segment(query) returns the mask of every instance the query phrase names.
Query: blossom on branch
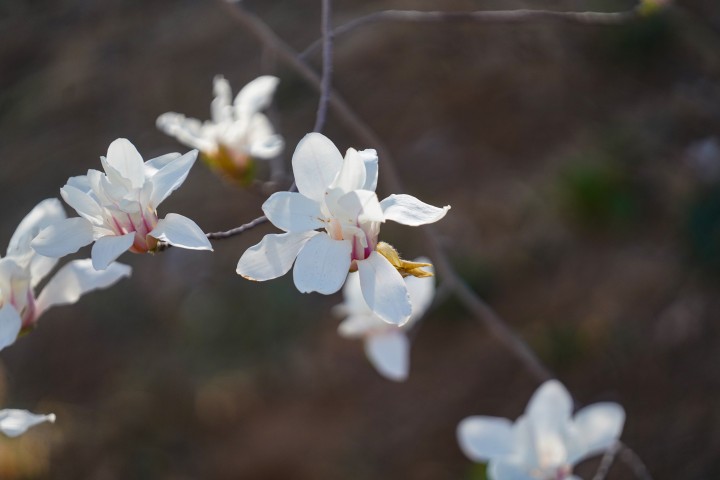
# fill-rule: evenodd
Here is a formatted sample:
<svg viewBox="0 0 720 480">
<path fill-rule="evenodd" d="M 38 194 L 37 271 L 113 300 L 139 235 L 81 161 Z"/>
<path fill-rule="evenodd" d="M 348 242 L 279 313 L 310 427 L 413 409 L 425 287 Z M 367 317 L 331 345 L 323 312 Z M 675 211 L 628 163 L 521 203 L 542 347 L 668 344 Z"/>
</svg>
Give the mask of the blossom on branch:
<svg viewBox="0 0 720 480">
<path fill-rule="evenodd" d="M 432 302 L 435 292 L 435 281 L 431 276 L 421 278 L 410 276 L 404 278 L 412 307 L 410 319 L 402 326 L 391 325 L 379 318 L 369 307 L 363 297 L 358 273 L 349 273 L 343 291 L 343 303 L 335 307 L 334 312 L 345 317 L 338 329 L 339 334 L 346 338 L 358 338 L 363 340 L 365 352 L 369 360 L 379 373 L 390 380 L 403 381 L 407 379 L 409 368 L 410 341 L 406 332 L 420 320 Z M 416 262 L 428 265 L 428 259 L 416 259 Z"/>
<path fill-rule="evenodd" d="M 12 409 L 4 409 L 0 411 L 0 431 L 8 437 L 13 438 L 23 434 L 30 428 L 39 424 L 47 422 L 54 423 L 56 418 L 54 414 L 49 414 L 45 415 L 39 414 L 35 414 L 26 410 Z"/>
<path fill-rule="evenodd" d="M 593 404 L 580 410 L 572 417 L 573 401 L 565 388 L 559 381 L 551 380 L 542 384 L 530 400 L 524 415 L 514 422 L 504 418 L 481 416 L 468 417 L 459 424 L 457 434 L 461 448 L 470 459 L 479 462 L 489 462 L 488 473 L 491 480 L 579 480 L 572 473 L 573 466 L 586 458 L 603 453 L 613 446 L 621 435 L 626 414 L 619 404 L 607 402 Z"/>
<path fill-rule="evenodd" d="M 157 208 L 167 197 L 183 183 L 196 159 L 197 151 L 191 151 L 184 155 L 172 153 L 145 162 L 132 144 L 127 139 L 117 139 L 109 146 L 107 158 L 101 157 L 104 173 L 97 170 L 89 170 L 87 175 L 70 178 L 61 191 L 62 198 L 81 216 L 64 220 L 44 228 L 32 242 L 32 248 L 41 255 L 58 258 L 74 252 L 86 245 L 95 242 L 92 249 L 92 265 L 99 270 L 105 269 L 127 249 L 134 253 L 154 252 L 160 240 L 178 247 L 197 250 L 212 250 L 212 246 L 201 228 L 189 218 L 173 213 L 169 214 L 163 219 L 158 219 Z"/>
<path fill-rule="evenodd" d="M 214 80 L 214 99 L 211 104 L 211 120 L 203 122 L 179 113 L 169 112 L 158 117 L 156 124 L 159 129 L 186 145 L 199 150 L 202 158 L 210 167 L 231 179 L 243 184 L 248 184 L 254 179 L 254 159 L 270 159 L 280 154 L 284 147 L 284 142 L 281 136 L 276 134 L 267 116 L 260 112 L 269 106 L 278 83 L 279 79 L 272 76 L 261 76 L 247 84 L 232 101 L 230 84 L 223 76 L 216 76 Z"/>
<path fill-rule="evenodd" d="M 15 342 L 21 331 L 28 331 L 36 326 L 38 318 L 49 308 L 53 306 L 75 303 L 82 295 L 96 289 L 107 288 L 121 279 L 130 275 L 131 269 L 126 265 L 111 263 L 105 271 L 96 271 L 88 259 L 71 261 L 58 270 L 56 274 L 48 281 L 36 298 L 35 291 L 38 285 L 52 270 L 59 260 L 37 254 L 30 246 L 32 239 L 43 229 L 62 222 L 66 219 L 61 203 L 56 199 L 47 199 L 40 203 L 23 219 L 10 240 L 6 256 L 0 259 L 0 350 Z"/>
<path fill-rule="evenodd" d="M 250 280 L 262 281 L 284 276 L 294 265 L 293 276 L 295 285 L 302 293 L 317 292 L 328 295 L 336 292 L 343 286 L 349 271 L 358 271 L 362 295 L 370 309 L 385 322 L 400 326 L 409 320 L 412 310 L 403 276 L 417 272 L 417 266 L 406 267 L 393 248 L 378 241 L 381 224 L 387 220 L 413 226 L 436 222 L 445 216 L 450 207 L 437 208 L 408 195 L 391 195 L 380 203 L 375 193 L 378 171 L 377 156 L 374 150 L 357 151 L 351 147 L 344 157 L 329 139 L 318 133 L 310 133 L 301 140 L 293 154 L 292 165 L 298 192 L 279 192 L 272 195 L 262 206 L 267 219 L 286 233 L 266 235 L 260 243 L 247 250 L 238 261 L 237 273 Z"/>
</svg>

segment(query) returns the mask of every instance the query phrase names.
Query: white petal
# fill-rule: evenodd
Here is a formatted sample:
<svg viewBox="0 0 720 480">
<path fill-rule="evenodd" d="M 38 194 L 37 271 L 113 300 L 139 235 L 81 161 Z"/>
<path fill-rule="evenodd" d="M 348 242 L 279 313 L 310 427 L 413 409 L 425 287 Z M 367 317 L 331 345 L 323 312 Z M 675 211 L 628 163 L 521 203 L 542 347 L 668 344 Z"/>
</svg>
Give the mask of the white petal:
<svg viewBox="0 0 720 480">
<path fill-rule="evenodd" d="M 26 410 L 8 409 L 0 410 L 0 429 L 7 437 L 16 437 L 26 432 L 29 428 L 45 422 L 53 423 L 55 420 L 55 414 L 42 415 L 34 414 Z"/>
<path fill-rule="evenodd" d="M 339 306 L 338 311 L 346 315 L 373 315 L 372 311 L 363 298 L 360 282 L 359 273 L 355 272 L 349 273 L 343 288 L 343 304 Z"/>
<path fill-rule="evenodd" d="M 514 452 L 513 433 L 513 422 L 504 418 L 484 416 L 472 416 L 461 421 L 457 429 L 457 438 L 461 448 L 467 457 L 476 462 L 487 462 L 493 459 L 511 456 Z"/>
<path fill-rule="evenodd" d="M 362 158 L 355 149 L 351 148 L 347 150 L 341 169 L 330 187 L 340 189 L 344 192 L 348 192 L 355 190 L 362 189 L 366 181 L 366 177 L 365 164 Z"/>
<path fill-rule="evenodd" d="M 50 198 L 42 201 L 37 205 L 25 216 L 16 229 L 10 240 L 7 251 L 8 256 L 14 253 L 23 253 L 28 250 L 31 240 L 44 228 L 55 222 L 63 220 L 67 217 L 59 200 L 54 198 Z"/>
<path fill-rule="evenodd" d="M 366 149 L 358 152 L 358 153 L 365 163 L 366 177 L 365 184 L 360 189 L 375 191 L 377 186 L 378 176 L 378 156 L 376 150 L 372 149 Z"/>
<path fill-rule="evenodd" d="M 328 235 L 322 233 L 312 237 L 299 252 L 293 272 L 294 283 L 301 293 L 307 293 L 316 291 L 323 294 L 333 294 L 341 288 L 348 274 L 351 261 L 351 253 L 352 247 L 349 241 L 332 240 Z"/>
<path fill-rule="evenodd" d="M 384 214 L 376 195 L 375 192 L 366 190 L 354 190 L 343 195 L 337 200 L 337 204 L 344 210 L 346 216 L 351 219 L 359 221 L 361 223 L 368 221 L 384 222 Z"/>
<path fill-rule="evenodd" d="M 132 143 L 126 139 L 121 138 L 112 142 L 108 149 L 107 156 L 107 162 L 124 178 L 130 181 L 131 185 L 135 188 L 141 188 L 145 180 L 144 165 L 142 157 Z"/>
<path fill-rule="evenodd" d="M 374 332 L 382 332 L 396 327 L 389 325 L 374 315 L 350 314 L 338 327 L 338 331 L 339 335 L 345 338 L 364 338 Z"/>
<path fill-rule="evenodd" d="M 175 160 L 181 157 L 181 153 L 173 152 L 166 154 L 154 158 L 147 161 L 144 164 L 145 173 L 146 177 L 150 177 L 157 173 L 157 172 L 171 163 Z"/>
<path fill-rule="evenodd" d="M 342 167 L 343 159 L 339 151 L 328 138 L 318 133 L 310 133 L 300 140 L 292 157 L 292 163 L 295 180 L 299 192 L 307 197 L 319 202 L 323 200 L 326 191 Z"/>
<path fill-rule="evenodd" d="M 435 277 L 427 277 L 421 278 L 409 276 L 404 279 L 408 290 L 412 307 L 412 320 L 415 321 L 421 318 L 425 313 L 432 303 L 435 293 Z M 420 257 L 412 261 L 422 263 L 430 263 L 429 259 Z M 424 270 L 432 273 L 434 271 L 432 267 L 424 267 Z"/>
<path fill-rule="evenodd" d="M 267 159 L 272 158 L 280 154 L 284 148 L 284 139 L 279 135 L 275 134 L 273 127 L 267 117 L 263 114 L 257 113 L 251 118 L 247 133 L 247 142 L 249 145 L 249 153 L 251 157 L 262 159 Z"/>
<path fill-rule="evenodd" d="M 227 121 L 231 121 L 233 117 L 231 89 L 227 80 L 221 75 L 216 75 L 213 81 L 213 88 L 215 97 L 211 104 L 211 115 L 213 122 L 218 123 Z"/>
<path fill-rule="evenodd" d="M 272 100 L 273 95 L 279 82 L 279 78 L 272 76 L 260 76 L 247 84 L 239 92 L 234 101 L 236 112 L 239 116 L 252 114 L 268 107 Z"/>
<path fill-rule="evenodd" d="M 451 207 L 447 206 L 440 208 L 427 204 L 410 195 L 400 194 L 401 195 L 392 194 L 380 203 L 384 212 L 386 220 L 391 220 L 409 226 L 417 226 L 435 222 L 443 218 Z"/>
<path fill-rule="evenodd" d="M 409 365 L 410 343 L 404 332 L 397 329 L 391 329 L 386 332 L 368 336 L 364 342 L 366 355 L 375 368 L 380 374 L 389 379 L 395 381 L 403 381 L 407 379 L 409 371 Z"/>
<path fill-rule="evenodd" d="M 196 119 L 190 118 L 178 113 L 172 112 L 168 112 L 160 115 L 156 121 L 156 126 L 165 133 L 174 137 L 182 143 L 190 147 L 199 149 L 200 151 L 209 152 L 216 148 L 216 144 L 212 139 L 204 137 L 200 121 Z"/>
<path fill-rule="evenodd" d="M 305 232 L 301 233 L 270 234 L 265 236 L 262 241 L 244 252 L 237 265 L 237 273 L 247 279 L 255 281 L 263 281 L 280 277 L 289 271 L 300 250 L 310 238 L 318 234 L 318 232 Z"/>
<path fill-rule="evenodd" d="M 623 429 L 625 418 L 625 413 L 622 407 L 615 403 L 605 402 L 591 405 L 578 411 L 573 420 L 573 436 L 574 442 L 571 442 L 568 462 L 574 464 L 587 457 L 602 453 L 612 446 L 619 438 Z"/>
<path fill-rule="evenodd" d="M 491 480 L 537 480 L 537 478 L 528 472 L 520 465 L 508 461 L 498 460 L 490 463 L 488 467 L 488 478 Z"/>
<path fill-rule="evenodd" d="M 562 426 L 566 425 L 569 420 L 572 413 L 572 399 L 566 388 L 558 380 L 549 380 L 542 384 L 536 391 L 531 398 L 526 409 L 526 416 L 534 423 L 541 422 L 553 425 Z"/>
<path fill-rule="evenodd" d="M 94 224 L 99 225 L 103 223 L 103 210 L 96 200 L 86 193 L 71 185 L 65 185 L 61 190 L 61 195 L 67 204 L 71 207 L 82 217 Z"/>
<path fill-rule="evenodd" d="M 90 181 L 87 175 L 77 176 L 71 177 L 67 180 L 66 185 L 72 186 L 78 189 L 84 193 L 90 192 L 92 188 Z"/>
<path fill-rule="evenodd" d="M 84 218 L 74 217 L 51 225 L 41 230 L 31 243 L 32 248 L 41 255 L 58 258 L 75 252 L 80 248 L 93 242 L 93 228 L 91 223 Z"/>
<path fill-rule="evenodd" d="M 133 245 L 135 237 L 135 233 L 131 232 L 124 235 L 109 235 L 98 238 L 93 245 L 91 253 L 93 267 L 97 270 L 104 270 L 122 254 L 126 251 Z"/>
<path fill-rule="evenodd" d="M 287 232 L 302 232 L 322 228 L 326 225 L 318 203 L 296 192 L 276 192 L 268 198 L 262 206 L 263 211 L 270 221 L 279 228 Z"/>
<path fill-rule="evenodd" d="M 112 263 L 103 270 L 97 270 L 89 259 L 71 261 L 62 267 L 49 281 L 38 297 L 37 302 L 38 316 L 51 307 L 75 303 L 81 296 L 93 290 L 106 288 L 114 284 L 121 279 L 130 276 L 132 270 L 129 266 L 117 263 Z"/>
<path fill-rule="evenodd" d="M 212 251 L 212 245 L 203 231 L 195 222 L 188 218 L 178 214 L 170 213 L 165 218 L 160 220 L 155 228 L 148 234 L 160 240 L 167 242 L 177 247 L 195 250 L 208 250 Z"/>
<path fill-rule="evenodd" d="M 0 308 L 0 350 L 14 343 L 20 332 L 22 325 L 22 320 L 20 316 L 13 306 L 6 300 Z"/>
<path fill-rule="evenodd" d="M 182 185 L 186 178 L 197 157 L 198 151 L 192 150 L 184 155 L 171 161 L 151 177 L 152 187 L 152 192 L 150 196 L 150 206 L 155 209 L 174 191 Z"/>
<path fill-rule="evenodd" d="M 374 251 L 367 259 L 357 262 L 363 296 L 371 310 L 383 320 L 393 325 L 402 325 L 407 322 L 411 314 L 412 310 L 406 285 L 402 277 L 386 258 Z"/>
</svg>

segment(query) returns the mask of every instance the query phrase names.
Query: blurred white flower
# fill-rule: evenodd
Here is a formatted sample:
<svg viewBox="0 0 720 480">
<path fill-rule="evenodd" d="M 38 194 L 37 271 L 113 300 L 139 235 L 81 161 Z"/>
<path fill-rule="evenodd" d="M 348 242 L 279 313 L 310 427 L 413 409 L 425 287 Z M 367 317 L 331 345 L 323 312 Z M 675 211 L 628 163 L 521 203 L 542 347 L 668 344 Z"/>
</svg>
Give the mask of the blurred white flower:
<svg viewBox="0 0 720 480">
<path fill-rule="evenodd" d="M 10 409 L 0 410 L 0 431 L 7 436 L 13 438 L 23 434 L 30 428 L 39 424 L 47 422 L 54 423 L 56 418 L 54 414 L 40 415 L 42 414 L 35 414 L 26 410 Z"/>
<path fill-rule="evenodd" d="M 626 414 L 620 405 L 608 402 L 594 404 L 582 409 L 572 416 L 572 399 L 562 384 L 554 379 L 544 383 L 533 395 L 524 414 L 514 423 L 505 418 L 478 416 L 466 418 L 459 424 L 457 432 L 459 443 L 463 451 L 472 461 L 489 462 L 488 473 L 491 480 L 571 480 L 580 478 L 572 474 L 573 466 L 588 457 L 603 453 L 615 444 L 621 435 Z"/>
<path fill-rule="evenodd" d="M 450 207 L 438 208 L 424 203 L 409 195 L 391 195 L 380 203 L 375 193 L 377 181 L 377 156 L 374 150 L 357 151 L 349 148 L 344 159 L 333 143 L 320 133 L 310 133 L 302 139 L 294 152 L 292 163 L 298 192 L 277 192 L 263 204 L 263 211 L 271 222 L 286 233 L 266 235 L 260 243 L 247 250 L 238 262 L 237 273 L 250 280 L 261 281 L 277 278 L 288 272 L 295 262 L 293 274 L 294 282 L 299 291 L 332 294 L 341 288 L 349 272 L 357 270 L 364 299 L 374 313 L 389 324 L 402 325 L 410 318 L 411 308 L 406 286 L 401 273 L 408 274 L 391 246 L 378 243 L 380 224 L 388 220 L 412 226 L 435 222 L 443 218 Z M 391 253 L 397 258 L 390 260 Z"/>
<path fill-rule="evenodd" d="M 402 326 L 391 325 L 379 318 L 369 307 L 363 297 L 358 273 L 353 272 L 348 275 L 343 291 L 343 303 L 335 307 L 335 312 L 339 315 L 346 317 L 339 326 L 338 333 L 345 338 L 357 338 L 363 340 L 366 354 L 369 360 L 379 373 L 390 380 L 403 381 L 408 378 L 409 366 L 410 341 L 405 333 L 424 315 L 432 302 L 435 292 L 435 279 L 431 277 L 419 278 L 411 276 L 404 278 L 412 307 L 410 319 Z M 429 263 L 429 259 L 419 258 L 414 262 Z"/>
<path fill-rule="evenodd" d="M 71 261 L 65 265 L 50 279 L 36 298 L 35 293 L 36 287 L 50 272 L 59 261 L 55 258 L 50 258 L 39 255 L 30 246 L 30 241 L 43 229 L 66 219 L 61 203 L 56 199 L 47 199 L 36 206 L 21 222 L 10 240 L 6 256 L 0 259 L 0 349 L 7 347 L 14 342 L 21 331 L 31 329 L 35 326 L 40 315 L 53 306 L 75 303 L 82 295 L 96 289 L 109 287 L 122 278 L 130 275 L 131 270 L 129 266 L 113 263 L 104 271 L 95 270 L 88 259 Z"/>
<path fill-rule="evenodd" d="M 184 182 L 197 156 L 197 150 L 183 155 L 172 153 L 145 162 L 132 144 L 127 139 L 116 139 L 109 147 L 107 157 L 100 157 L 105 173 L 95 170 L 89 170 L 87 175 L 70 178 L 61 191 L 62 198 L 81 216 L 60 221 L 43 229 L 32 242 L 32 248 L 41 255 L 58 258 L 74 252 L 86 245 L 95 242 L 92 249 L 92 265 L 99 270 L 105 269 L 126 250 L 136 253 L 152 252 L 157 248 L 158 240 L 183 248 L 198 250 L 212 250 L 212 246 L 202 230 L 195 222 L 183 216 L 172 213 L 159 221 L 156 208 Z"/>
<path fill-rule="evenodd" d="M 159 129 L 188 146 L 199 149 L 203 159 L 213 168 L 233 179 L 242 183 L 248 183 L 253 177 L 253 159 L 269 159 L 278 155 L 284 147 L 284 142 L 281 136 L 276 134 L 268 118 L 261 111 L 269 106 L 278 83 L 279 79 L 272 76 L 261 76 L 247 84 L 238 94 L 232 103 L 230 85 L 224 77 L 216 76 L 214 80 L 214 99 L 211 104 L 211 120 L 203 122 L 174 112 L 169 112 L 159 116 L 156 123 Z"/>
</svg>

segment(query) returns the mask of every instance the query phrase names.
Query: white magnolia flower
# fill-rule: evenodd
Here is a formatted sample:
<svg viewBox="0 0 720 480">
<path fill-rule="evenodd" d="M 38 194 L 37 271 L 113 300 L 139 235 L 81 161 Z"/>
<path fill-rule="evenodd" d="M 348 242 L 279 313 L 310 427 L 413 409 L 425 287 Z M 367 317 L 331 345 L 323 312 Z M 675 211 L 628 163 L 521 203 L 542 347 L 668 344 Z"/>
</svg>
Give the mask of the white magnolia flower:
<svg viewBox="0 0 720 480">
<path fill-rule="evenodd" d="M 494 480 L 579 480 L 572 473 L 573 466 L 586 458 L 605 452 L 620 438 L 626 414 L 619 404 L 606 402 L 593 404 L 580 410 L 572 417 L 573 402 L 568 392 L 560 382 L 552 380 L 546 382 L 535 392 L 522 416 L 514 423 L 505 418 L 478 416 L 466 418 L 459 424 L 457 432 L 460 445 L 465 454 L 471 459 L 478 462 L 489 462 L 488 469 L 489 477 Z"/>
<path fill-rule="evenodd" d="M 314 292 L 331 295 L 342 287 L 349 271 L 358 271 L 363 296 L 370 309 L 384 321 L 397 325 L 403 325 L 411 316 L 411 307 L 405 283 L 400 273 L 388 259 L 377 251 L 380 225 L 388 219 L 413 227 L 442 219 L 450 207 L 438 208 L 424 203 L 409 195 L 391 195 L 380 203 L 374 191 L 377 183 L 377 156 L 374 150 L 357 151 L 349 148 L 344 159 L 333 143 L 321 134 L 311 132 L 302 139 L 294 152 L 292 163 L 298 192 L 279 192 L 272 195 L 263 205 L 263 211 L 271 222 L 286 233 L 266 235 L 260 243 L 247 250 L 242 256 L 237 267 L 237 273 L 250 280 L 261 281 L 277 278 L 288 272 L 295 262 L 293 276 L 296 287 L 303 293 Z"/>
<path fill-rule="evenodd" d="M 369 360 L 378 372 L 386 378 L 397 381 L 403 381 L 408 377 L 409 365 L 410 341 L 405 333 L 424 315 L 432 302 L 435 292 L 435 279 L 431 277 L 420 278 L 409 276 L 404 279 L 409 295 L 412 308 L 410 319 L 402 326 L 391 325 L 380 318 L 370 309 L 363 297 L 358 273 L 349 273 L 343 291 L 343 303 L 335 307 L 335 312 L 346 317 L 337 330 L 344 338 L 358 338 L 363 340 L 366 354 Z M 422 258 L 414 261 L 425 263 L 430 261 Z"/>
<path fill-rule="evenodd" d="M 212 250 L 210 242 L 197 224 L 184 216 L 172 213 L 159 221 L 156 208 L 183 183 L 196 159 L 197 151 L 192 151 L 184 155 L 172 153 L 145 162 L 132 144 L 127 139 L 118 139 L 111 143 L 106 157 L 100 157 L 105 173 L 95 170 L 89 170 L 87 175 L 70 178 L 61 191 L 62 198 L 81 216 L 61 221 L 43 229 L 32 242 L 32 247 L 41 255 L 56 258 L 75 252 L 80 248 L 93 242 L 92 255 L 92 265 L 98 270 L 104 269 L 124 252 L 144 253 L 155 251 L 159 240 L 183 248 L 198 250 Z"/>
<path fill-rule="evenodd" d="M 252 179 L 252 159 L 268 159 L 277 156 L 285 146 L 281 136 L 276 134 L 268 118 L 261 111 L 269 106 L 278 83 L 279 79 L 272 76 L 261 76 L 247 84 L 232 101 L 230 85 L 224 77 L 216 76 L 214 80 L 214 99 L 211 104 L 211 120 L 203 122 L 174 112 L 169 112 L 158 117 L 156 124 L 160 130 L 174 137 L 187 146 L 198 149 L 210 166 L 238 181 L 246 181 Z"/>
<path fill-rule="evenodd" d="M 31 240 L 42 229 L 65 220 L 65 213 L 58 199 L 47 199 L 40 203 L 22 220 L 10 241 L 6 256 L 0 259 L 0 349 L 7 347 L 15 341 L 21 331 L 31 329 L 35 326 L 40 315 L 53 306 L 75 303 L 82 295 L 96 289 L 109 287 L 122 278 L 130 275 L 131 270 L 129 266 L 113 263 L 105 271 L 98 271 L 93 268 L 90 260 L 74 260 L 63 266 L 46 284 L 36 298 L 35 293 L 37 286 L 50 272 L 59 261 L 55 258 L 50 258 L 39 255 L 30 247 Z"/>
<path fill-rule="evenodd" d="M 7 436 L 13 438 L 23 434 L 30 428 L 39 424 L 47 422 L 54 423 L 56 419 L 55 414 L 40 415 L 42 414 L 35 414 L 26 410 L 10 409 L 0 410 L 0 431 Z"/>
</svg>

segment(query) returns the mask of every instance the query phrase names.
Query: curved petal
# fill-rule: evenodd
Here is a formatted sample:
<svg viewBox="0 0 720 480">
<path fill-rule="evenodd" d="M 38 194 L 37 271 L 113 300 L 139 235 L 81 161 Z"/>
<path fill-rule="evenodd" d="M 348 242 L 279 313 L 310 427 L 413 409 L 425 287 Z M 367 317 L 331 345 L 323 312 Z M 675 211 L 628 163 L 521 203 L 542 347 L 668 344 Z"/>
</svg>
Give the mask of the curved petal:
<svg viewBox="0 0 720 480">
<path fill-rule="evenodd" d="M 111 166 L 124 178 L 130 182 L 133 188 L 140 188 L 145 181 L 144 166 L 144 162 L 142 157 L 132 143 L 128 139 L 120 138 L 111 143 L 108 149 L 107 156 L 107 163 Z"/>
<path fill-rule="evenodd" d="M 145 173 L 146 177 L 150 177 L 156 174 L 157 172 L 171 163 L 175 160 L 181 157 L 181 154 L 176 152 L 172 152 L 149 160 L 144 163 Z"/>
<path fill-rule="evenodd" d="M 337 188 L 344 192 L 349 192 L 355 190 L 362 189 L 366 181 L 366 175 L 365 164 L 362 158 L 355 149 L 351 148 L 347 151 L 340 170 L 329 188 Z"/>
<path fill-rule="evenodd" d="M 150 178 L 152 185 L 152 192 L 149 199 L 151 208 L 155 209 L 174 191 L 181 186 L 187 177 L 197 157 L 198 151 L 193 150 L 173 160 L 159 170 Z"/>
<path fill-rule="evenodd" d="M 211 152 L 216 148 L 216 144 L 212 139 L 204 137 L 199 119 L 188 118 L 184 115 L 174 112 L 168 112 L 159 116 L 156 121 L 157 128 L 167 134 L 174 137 L 180 142 L 190 147 L 198 149 L 203 152 Z"/>
<path fill-rule="evenodd" d="M 0 350 L 1 350 L 15 342 L 19 334 L 22 327 L 22 320 L 15 308 L 6 301 L 0 309 Z"/>
<path fill-rule="evenodd" d="M 249 153 L 251 157 L 262 159 L 270 159 L 280 154 L 284 148 L 285 144 L 282 136 L 276 134 L 268 118 L 263 114 L 257 112 L 252 118 L 248 127 L 247 140 L 249 147 Z"/>
<path fill-rule="evenodd" d="M 342 321 L 338 328 L 338 334 L 345 338 L 362 338 L 368 335 L 372 332 L 379 332 L 394 328 L 374 315 L 352 314 Z"/>
<path fill-rule="evenodd" d="M 447 206 L 440 208 L 427 204 L 410 195 L 400 194 L 399 195 L 393 194 L 386 198 L 380 203 L 384 213 L 386 220 L 391 220 L 409 226 L 417 226 L 435 222 L 443 218 L 451 207 Z"/>
<path fill-rule="evenodd" d="M 471 416 L 461 421 L 457 429 L 457 437 L 460 447 L 467 457 L 476 462 L 487 462 L 493 459 L 512 456 L 514 452 L 513 429 L 513 422 L 504 418 L 484 416 Z"/>
<path fill-rule="evenodd" d="M 346 193 L 337 199 L 337 204 L 343 211 L 344 216 L 354 221 L 356 219 L 361 223 L 371 221 L 384 222 L 384 214 L 376 196 L 375 192 L 367 190 L 357 190 Z"/>
<path fill-rule="evenodd" d="M 188 218 L 178 214 L 170 213 L 165 218 L 160 220 L 157 225 L 149 234 L 158 240 L 165 241 L 177 247 L 195 250 L 213 250 L 211 244 L 203 230 L 193 221 Z"/>
<path fill-rule="evenodd" d="M 409 371 L 410 342 L 406 335 L 398 329 L 389 329 L 388 331 L 381 333 L 369 335 L 365 340 L 364 345 L 366 354 L 369 360 L 378 372 L 384 377 L 394 381 L 403 381 L 407 379 Z"/>
<path fill-rule="evenodd" d="M 366 177 L 365 184 L 360 189 L 375 191 L 377 186 L 378 176 L 378 156 L 376 150 L 372 149 L 366 149 L 358 152 L 358 153 L 365 163 Z"/>
<path fill-rule="evenodd" d="M 323 201 L 326 191 L 342 167 L 343 160 L 342 156 L 331 140 L 319 133 L 308 133 L 298 144 L 292 158 L 292 165 L 296 184 L 300 193 L 309 198 L 319 202 Z"/>
<path fill-rule="evenodd" d="M 249 280 L 256 281 L 263 281 L 280 277 L 289 271 L 299 252 L 308 240 L 320 232 L 304 232 L 302 233 L 268 234 L 259 243 L 245 251 L 239 260 L 236 271 L 240 275 Z"/>
<path fill-rule="evenodd" d="M 265 75 L 257 78 L 245 85 L 239 92 L 234 101 L 234 105 L 238 116 L 248 115 L 259 111 L 268 107 L 272 100 L 273 95 L 279 82 L 277 77 Z"/>
<path fill-rule="evenodd" d="M 355 272 L 350 272 L 347 277 L 343 289 L 343 304 L 336 306 L 338 313 L 345 315 L 374 315 L 372 311 L 363 298 L 360 282 L 359 273 Z"/>
<path fill-rule="evenodd" d="M 31 245 L 34 250 L 41 255 L 57 258 L 76 252 L 80 248 L 93 242 L 93 228 L 91 223 L 83 218 L 75 217 L 55 223 L 45 228 L 32 240 Z"/>
<path fill-rule="evenodd" d="M 233 120 L 232 97 L 231 88 L 228 81 L 221 75 L 216 75 L 213 80 L 213 89 L 215 97 L 211 103 L 211 117 L 214 123 L 219 123 Z"/>
<path fill-rule="evenodd" d="M 412 310 L 406 285 L 402 277 L 386 258 L 374 251 L 367 259 L 357 262 L 363 296 L 371 310 L 383 320 L 393 325 L 402 325 L 407 322 L 411 314 Z"/>
<path fill-rule="evenodd" d="M 492 480 L 537 480 L 537 478 L 523 469 L 521 465 L 507 461 L 498 460 L 490 462 L 488 469 L 488 477 Z"/>
<path fill-rule="evenodd" d="M 625 411 L 620 405 L 610 402 L 604 402 L 591 405 L 580 410 L 575 416 L 573 420 L 572 436 L 574 441 L 570 442 L 568 457 L 569 463 L 574 464 L 590 456 L 602 453 L 612 446 L 619 438 L 623 429 L 625 418 Z"/>
<path fill-rule="evenodd" d="M 32 413 L 26 410 L 10 409 L 0 410 L 0 431 L 7 436 L 13 438 L 25 433 L 29 428 L 45 422 L 53 423 L 55 420 L 55 414 L 41 415 Z"/>
<path fill-rule="evenodd" d="M 326 223 L 320 210 L 320 206 L 317 202 L 306 197 L 299 193 L 293 192 L 276 192 L 267 199 L 262 206 L 263 212 L 275 226 L 287 232 L 302 232 L 325 227 Z"/>
<path fill-rule="evenodd" d="M 109 235 L 101 237 L 95 241 L 91 251 L 92 265 L 97 270 L 104 270 L 122 254 L 126 251 L 133 245 L 136 233 L 132 232 L 124 235 Z"/>
<path fill-rule="evenodd" d="M 103 270 L 97 270 L 90 259 L 71 261 L 62 267 L 49 281 L 38 297 L 36 307 L 39 316 L 50 307 L 75 303 L 81 296 L 93 290 L 106 288 L 111 286 L 121 279 L 130 276 L 132 270 L 129 266 L 117 263 L 112 263 Z"/>
<path fill-rule="evenodd" d="M 104 213 L 103 209 L 94 198 L 74 186 L 66 184 L 61 190 L 61 195 L 67 204 L 71 207 L 82 217 L 96 225 L 100 225 L 103 223 Z"/>
<path fill-rule="evenodd" d="M 323 294 L 333 294 L 341 288 L 347 276 L 350 267 L 352 246 L 350 242 L 345 240 L 333 240 L 327 235 L 322 233 L 312 237 L 299 252 L 293 272 L 294 283 L 301 293 L 308 293 L 316 291 Z"/>
<path fill-rule="evenodd" d="M 408 290 L 412 307 L 411 321 L 419 320 L 425 313 L 432 303 L 435 295 L 435 277 L 427 277 L 421 278 L 409 276 L 404 279 Z M 421 257 L 412 261 L 420 263 L 431 263 L 429 259 Z M 434 274 L 433 266 L 424 268 L 424 270 Z"/>
<path fill-rule="evenodd" d="M 16 229 L 10 240 L 7 251 L 7 255 L 11 255 L 14 253 L 24 253 L 29 247 L 31 241 L 39 232 L 39 231 L 53 223 L 66 219 L 65 212 L 59 200 L 55 198 L 50 198 L 40 202 L 25 216 Z"/>
</svg>

